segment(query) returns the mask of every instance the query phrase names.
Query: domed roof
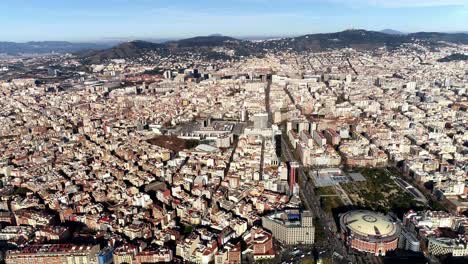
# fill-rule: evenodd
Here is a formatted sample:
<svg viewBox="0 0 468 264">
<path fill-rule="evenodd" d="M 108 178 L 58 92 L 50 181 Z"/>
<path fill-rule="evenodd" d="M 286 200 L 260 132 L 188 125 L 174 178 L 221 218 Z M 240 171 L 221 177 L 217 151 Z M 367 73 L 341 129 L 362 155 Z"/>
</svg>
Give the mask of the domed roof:
<svg viewBox="0 0 468 264">
<path fill-rule="evenodd" d="M 387 216 L 370 211 L 359 210 L 357 211 L 351 211 L 342 216 L 342 223 L 353 232 L 361 235 L 373 237 L 385 237 L 394 235 L 398 229 L 395 223 Z"/>
</svg>

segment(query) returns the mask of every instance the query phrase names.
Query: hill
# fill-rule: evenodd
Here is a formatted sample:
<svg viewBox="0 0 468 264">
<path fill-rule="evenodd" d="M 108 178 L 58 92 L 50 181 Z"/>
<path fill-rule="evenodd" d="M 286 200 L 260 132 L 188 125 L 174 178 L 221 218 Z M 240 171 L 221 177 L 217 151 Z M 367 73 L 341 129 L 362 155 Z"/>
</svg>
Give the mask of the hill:
<svg viewBox="0 0 468 264">
<path fill-rule="evenodd" d="M 166 45 L 180 47 L 207 47 L 220 46 L 224 44 L 225 42 L 230 41 L 237 41 L 237 39 L 225 36 L 213 35 L 211 36 L 201 36 L 185 39 L 179 40 L 177 41 L 167 42 Z"/>
<path fill-rule="evenodd" d="M 197 53 L 203 53 L 213 58 L 224 58 L 224 55 L 216 53 L 211 50 L 214 47 L 226 47 L 230 45 L 230 43 L 236 46 L 239 40 L 230 37 L 217 35 L 215 36 L 203 36 L 162 43 L 162 44 L 143 41 L 134 41 L 123 43 L 112 48 L 108 49 L 80 53 L 79 55 L 88 63 L 97 63 L 101 61 L 112 59 L 133 58 L 140 56 L 148 52 L 153 51 L 161 53 L 174 53 L 174 54 L 186 52 L 192 52 L 195 48 Z"/>
<path fill-rule="evenodd" d="M 464 33 L 449 33 L 429 32 L 418 32 L 416 33 L 407 34 L 409 35 L 407 36 L 415 39 L 435 42 L 439 42 L 440 41 L 456 43 L 468 44 L 468 34 Z"/>
<path fill-rule="evenodd" d="M 398 34 L 389 34 L 376 31 L 358 30 L 348 30 L 334 33 L 312 34 L 290 38 L 284 38 L 272 40 L 258 41 L 239 40 L 231 37 L 216 35 L 195 37 L 176 41 L 171 41 L 159 44 L 141 41 L 135 41 L 122 44 L 110 49 L 88 53 L 84 53 L 83 57 L 93 62 L 97 62 L 108 59 L 123 58 L 133 58 L 141 55 L 149 51 L 162 52 L 181 55 L 199 54 L 209 59 L 227 59 L 238 56 L 260 56 L 264 54 L 268 51 L 282 51 L 291 50 L 299 52 L 310 51 L 323 51 L 328 49 L 349 48 L 353 48 L 359 50 L 370 50 L 385 47 L 392 49 L 401 46 L 402 44 L 414 42 L 417 39 L 433 46 L 439 45 L 440 41 L 456 43 L 461 43 L 468 44 L 468 34 L 458 33 L 451 34 L 447 33 L 431 33 L 423 32 L 404 35 Z"/>
<path fill-rule="evenodd" d="M 439 62 L 444 62 L 461 61 L 468 61 L 468 55 L 465 54 L 455 53 L 453 54 L 452 54 L 443 58 L 436 60 Z"/>
<path fill-rule="evenodd" d="M 162 50 L 166 47 L 164 45 L 150 42 L 142 41 L 137 40 L 124 43 L 118 45 L 109 49 L 91 51 L 87 52 L 80 53 L 78 54 L 88 62 L 92 63 L 96 63 L 104 60 L 134 58 L 140 56 L 149 51 L 158 50 Z"/>
<path fill-rule="evenodd" d="M 382 47 L 384 46 L 395 47 L 410 41 L 410 39 L 404 36 L 396 35 L 391 35 L 375 31 L 357 30 L 347 30 L 342 32 L 319 34 L 313 34 L 301 36 L 293 38 L 288 38 L 270 42 L 270 43 L 279 45 L 280 46 L 285 46 L 294 50 L 299 51 L 311 50 L 314 51 L 322 51 L 327 49 L 344 48 L 348 47 L 358 49 L 372 49 Z"/>
</svg>

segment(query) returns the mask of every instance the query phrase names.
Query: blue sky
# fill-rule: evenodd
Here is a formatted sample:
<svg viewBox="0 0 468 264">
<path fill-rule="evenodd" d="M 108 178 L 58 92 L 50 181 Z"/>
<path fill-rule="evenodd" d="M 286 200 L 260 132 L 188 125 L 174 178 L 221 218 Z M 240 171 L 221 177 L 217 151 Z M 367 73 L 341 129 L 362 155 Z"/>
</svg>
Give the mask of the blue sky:
<svg viewBox="0 0 468 264">
<path fill-rule="evenodd" d="M 191 0 L 187 1 L 173 0 L 0 0 L 0 41 L 60 40 L 75 41 L 97 41 L 119 39 L 179 38 L 218 33 L 233 36 L 276 36 L 339 31 L 351 28 L 361 28 L 375 30 L 390 28 L 407 32 L 422 31 L 468 31 L 468 0 L 283 0 Z"/>
</svg>

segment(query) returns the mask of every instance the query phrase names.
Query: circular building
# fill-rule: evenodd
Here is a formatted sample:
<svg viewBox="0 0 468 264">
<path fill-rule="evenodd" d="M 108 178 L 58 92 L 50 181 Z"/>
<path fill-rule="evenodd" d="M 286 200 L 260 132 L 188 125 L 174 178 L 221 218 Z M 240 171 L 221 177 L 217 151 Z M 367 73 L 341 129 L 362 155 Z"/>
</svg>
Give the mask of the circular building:
<svg viewBox="0 0 468 264">
<path fill-rule="evenodd" d="M 395 250 L 398 245 L 398 239 L 400 235 L 401 228 L 399 224 L 393 221 L 390 217 L 370 211 L 364 210 L 356 210 L 345 213 L 340 216 L 340 223 L 341 233 L 348 246 L 359 251 L 370 253 L 377 255 L 385 255 L 387 251 Z"/>
</svg>

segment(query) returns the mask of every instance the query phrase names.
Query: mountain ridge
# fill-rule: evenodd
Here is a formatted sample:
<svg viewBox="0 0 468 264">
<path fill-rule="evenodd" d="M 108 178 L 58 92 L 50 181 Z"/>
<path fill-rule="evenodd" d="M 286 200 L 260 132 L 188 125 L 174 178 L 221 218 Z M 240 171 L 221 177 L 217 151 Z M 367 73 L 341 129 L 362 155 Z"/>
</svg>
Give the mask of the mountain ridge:
<svg viewBox="0 0 468 264">
<path fill-rule="evenodd" d="M 271 40 L 255 41 L 243 40 L 221 35 L 201 36 L 185 39 L 170 41 L 158 44 L 141 41 L 140 45 L 135 45 L 128 47 L 123 44 L 117 46 L 103 51 L 97 51 L 84 57 L 89 61 L 98 62 L 104 59 L 123 58 L 131 58 L 142 54 L 147 51 L 151 51 L 175 53 L 192 53 L 197 52 L 216 57 L 214 48 L 234 51 L 237 56 L 261 55 L 267 50 L 278 51 L 291 50 L 299 52 L 306 51 L 323 51 L 329 49 L 348 48 L 352 48 L 360 50 L 370 50 L 383 47 L 392 48 L 396 48 L 404 44 L 413 42 L 419 40 L 431 45 L 440 45 L 439 41 L 468 44 L 468 34 L 456 33 L 420 32 L 408 34 L 389 34 L 378 31 L 371 31 L 360 29 L 352 29 L 339 32 L 329 33 L 308 34 L 296 37 L 290 37 Z M 218 52 L 224 59 L 226 55 Z M 128 51 L 128 49 L 136 48 L 134 51 Z"/>
<path fill-rule="evenodd" d="M 219 35 L 212 35 L 208 36 L 199 36 L 173 41 L 171 41 L 163 43 L 163 44 L 180 47 L 194 47 L 203 46 L 207 47 L 214 46 L 218 46 L 222 44 L 227 41 L 237 41 L 239 40 L 232 37 L 231 37 Z"/>
<path fill-rule="evenodd" d="M 125 42 L 111 48 L 103 50 L 93 50 L 85 52 L 78 53 L 79 56 L 85 58 L 91 58 L 92 61 L 99 61 L 111 59 L 132 58 L 143 55 L 146 52 L 165 48 L 166 47 L 162 44 L 139 40 L 135 40 L 133 41 Z"/>
<path fill-rule="evenodd" d="M 124 42 L 111 47 L 99 44 L 75 43 L 60 41 L 16 43 L 12 42 L 0 42 L 0 53 L 18 54 L 27 51 L 31 53 L 62 52 L 73 52 L 86 61 L 97 62 L 110 59 L 133 58 L 151 52 L 182 54 L 199 53 L 210 56 L 226 58 L 235 56 L 263 55 L 266 50 L 275 51 L 281 51 L 290 50 L 299 52 L 306 51 L 323 51 L 328 49 L 349 48 L 368 50 L 384 47 L 395 48 L 407 43 L 417 40 L 435 46 L 444 44 L 441 42 L 449 42 L 459 44 L 468 44 L 468 34 L 460 33 L 420 32 L 405 34 L 390 34 L 379 31 L 372 31 L 360 29 L 352 29 L 339 32 L 310 34 L 294 37 L 286 37 L 269 40 L 255 41 L 245 40 L 217 34 L 206 36 L 200 36 L 177 40 L 172 40 L 160 43 L 138 40 Z"/>
<path fill-rule="evenodd" d="M 417 32 L 409 34 L 407 36 L 418 39 L 422 40 L 433 41 L 442 41 L 451 42 L 455 43 L 468 44 L 468 34 L 464 33 L 453 33 L 433 32 Z"/>
</svg>

